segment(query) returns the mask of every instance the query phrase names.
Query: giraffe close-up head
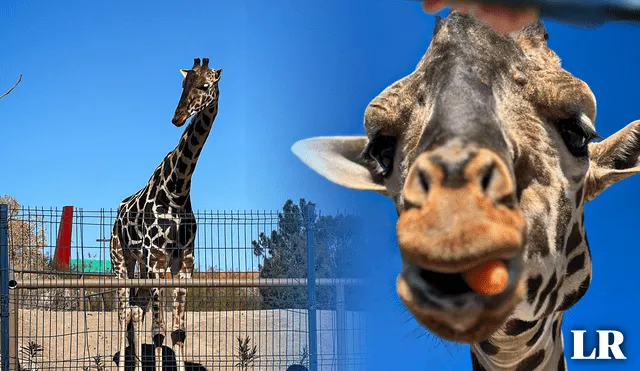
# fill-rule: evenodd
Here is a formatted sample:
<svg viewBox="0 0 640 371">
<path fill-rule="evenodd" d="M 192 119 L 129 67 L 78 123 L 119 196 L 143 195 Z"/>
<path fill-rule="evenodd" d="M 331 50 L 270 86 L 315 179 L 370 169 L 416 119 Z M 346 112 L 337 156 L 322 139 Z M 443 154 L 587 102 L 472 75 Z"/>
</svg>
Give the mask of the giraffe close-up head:
<svg viewBox="0 0 640 371">
<path fill-rule="evenodd" d="M 183 91 L 173 117 L 172 122 L 175 126 L 180 127 L 184 124 L 189 117 L 201 111 L 205 108 L 217 102 L 219 95 L 219 90 L 218 83 L 221 77 L 222 69 L 209 69 L 209 58 L 202 58 L 202 65 L 200 58 L 195 58 L 194 63 L 192 68 L 188 70 L 181 69 L 180 71 L 184 78 L 182 83 Z"/>
<path fill-rule="evenodd" d="M 403 265 L 397 280 L 398 295 L 419 323 L 442 338 L 465 343 L 481 343 L 497 333 L 515 334 L 527 328 L 519 325 L 571 308 L 585 293 L 591 281 L 591 258 L 584 228 L 584 205 L 616 182 L 639 172 L 640 121 L 635 121 L 603 141 L 595 131 L 596 100 L 588 85 L 562 68 L 559 57 L 547 46 L 548 33 L 541 21 L 507 35 L 498 34 L 469 15 L 453 12 L 445 19 L 438 18 L 430 46 L 412 73 L 389 86 L 370 102 L 364 113 L 365 136 L 314 137 L 297 142 L 291 149 L 308 166 L 332 182 L 348 188 L 378 192 L 392 199 L 398 214 L 397 237 Z M 507 288 L 496 294 L 482 294 L 470 288 L 462 273 L 495 259 L 505 263 L 508 273 Z"/>
</svg>

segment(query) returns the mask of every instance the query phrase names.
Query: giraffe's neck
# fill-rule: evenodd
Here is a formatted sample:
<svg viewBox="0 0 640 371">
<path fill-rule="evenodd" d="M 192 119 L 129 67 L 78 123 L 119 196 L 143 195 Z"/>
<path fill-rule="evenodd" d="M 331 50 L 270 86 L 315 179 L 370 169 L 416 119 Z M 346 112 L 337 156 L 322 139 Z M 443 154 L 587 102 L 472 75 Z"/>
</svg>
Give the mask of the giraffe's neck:
<svg viewBox="0 0 640 371">
<path fill-rule="evenodd" d="M 511 325 L 499 331 L 488 340 L 471 346 L 473 371 L 485 370 L 489 371 L 538 370 L 566 370 L 563 340 L 561 329 L 563 312 L 555 312 L 549 316 L 532 322 L 510 320 Z"/>
<path fill-rule="evenodd" d="M 174 150 L 166 156 L 162 164 L 158 167 L 154 176 L 149 182 L 154 184 L 165 191 L 172 204 L 176 206 L 183 206 L 188 202 L 191 186 L 191 179 L 195 170 L 197 162 L 203 147 L 208 137 L 218 111 L 218 105 L 217 100 L 215 102 L 198 113 L 191 120 L 180 139 L 179 143 Z"/>
</svg>

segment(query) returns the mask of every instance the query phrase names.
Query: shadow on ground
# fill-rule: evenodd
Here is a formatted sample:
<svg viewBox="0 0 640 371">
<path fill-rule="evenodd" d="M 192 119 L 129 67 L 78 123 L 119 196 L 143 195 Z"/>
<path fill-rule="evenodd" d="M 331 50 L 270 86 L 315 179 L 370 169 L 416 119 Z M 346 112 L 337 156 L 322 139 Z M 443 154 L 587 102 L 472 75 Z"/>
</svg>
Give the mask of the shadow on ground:
<svg viewBox="0 0 640 371">
<path fill-rule="evenodd" d="M 154 366 L 155 352 L 153 344 L 142 344 L 142 371 L 154 371 Z M 175 355 L 172 349 L 166 346 L 163 346 L 163 358 L 165 361 L 162 371 L 173 371 L 177 370 L 176 364 Z M 131 354 L 131 347 L 125 347 L 125 371 L 134 371 L 134 361 Z M 208 371 L 205 367 L 200 364 L 191 362 L 185 361 L 185 371 Z M 119 365 L 120 356 L 120 352 L 116 352 L 113 357 L 113 362 L 117 365 Z"/>
</svg>

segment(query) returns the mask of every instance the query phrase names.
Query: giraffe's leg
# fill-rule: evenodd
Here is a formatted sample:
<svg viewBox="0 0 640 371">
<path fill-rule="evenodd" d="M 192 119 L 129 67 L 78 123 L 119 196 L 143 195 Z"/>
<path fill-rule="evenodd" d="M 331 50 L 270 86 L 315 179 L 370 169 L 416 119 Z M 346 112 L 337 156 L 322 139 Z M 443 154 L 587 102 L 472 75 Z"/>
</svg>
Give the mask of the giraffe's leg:
<svg viewBox="0 0 640 371">
<path fill-rule="evenodd" d="M 136 364 L 136 371 L 141 371 L 145 360 L 142 350 L 142 335 L 144 327 L 144 321 L 147 308 L 151 298 L 150 290 L 146 288 L 138 288 L 136 291 L 136 297 L 134 303 L 132 304 L 133 332 L 135 335 L 133 343 L 135 344 Z M 148 278 L 148 274 L 146 266 L 140 265 L 140 278 L 144 279 Z"/>
<path fill-rule="evenodd" d="M 128 339 L 127 332 L 128 325 L 132 318 L 131 309 L 129 305 L 129 300 L 130 288 L 118 288 L 119 310 L 119 317 L 120 339 L 120 353 L 118 365 L 118 371 L 125 371 L 125 367 L 126 357 L 125 359 L 126 352 L 125 352 Z"/>
<path fill-rule="evenodd" d="M 146 309 L 150 300 L 150 290 L 145 288 L 136 288 L 131 291 L 129 303 L 131 320 L 130 336 L 130 347 L 135 371 L 142 371 L 143 361 L 141 334 L 143 327 Z M 140 260 L 140 256 L 132 257 L 128 262 L 128 278 L 134 279 L 135 268 L 138 262 L 141 263 L 138 265 L 141 280 L 147 278 L 146 261 Z M 144 257 L 144 246 L 142 250 Z"/>
<path fill-rule="evenodd" d="M 178 371 L 184 371 L 184 344 L 186 336 L 185 325 L 185 312 L 186 296 L 187 292 L 186 288 L 181 287 L 173 289 L 173 300 L 174 304 L 173 311 L 172 345 L 176 358 L 176 362 Z M 178 279 L 187 279 L 191 278 L 194 264 L 193 249 L 185 250 L 184 249 L 177 274 Z"/>
<path fill-rule="evenodd" d="M 142 371 L 142 346 L 140 338 L 144 316 L 144 307 L 145 293 L 143 289 L 135 288 L 131 290 L 129 307 L 131 326 L 130 330 L 131 334 L 130 336 L 131 340 L 129 344 L 130 346 L 135 371 Z M 133 278 L 135 269 L 135 260 L 131 259 L 132 263 L 129 269 L 129 278 Z M 145 278 L 145 273 L 141 266 L 140 269 L 140 278 Z"/>
<path fill-rule="evenodd" d="M 126 359 L 126 347 L 128 339 L 127 329 L 132 316 L 129 303 L 130 297 L 130 288 L 118 288 L 118 315 L 120 334 L 119 338 L 120 348 L 118 367 L 118 371 L 124 371 Z M 113 269 L 117 279 L 122 279 L 127 277 L 127 264 L 126 262 L 129 258 L 128 254 L 125 254 L 116 231 L 114 230 L 111 241 L 111 251 L 110 251 Z"/>
<path fill-rule="evenodd" d="M 153 324 L 152 333 L 155 350 L 155 366 L 156 370 L 162 370 L 164 367 L 163 346 L 166 330 L 164 320 L 163 306 L 162 305 L 163 289 L 154 288 L 152 293 L 153 303 Z"/>
<path fill-rule="evenodd" d="M 164 360 L 162 354 L 162 348 L 164 341 L 166 328 L 165 327 L 163 305 L 162 306 L 163 290 L 162 288 L 154 288 L 151 290 L 152 310 L 152 335 L 155 352 L 155 370 L 162 370 L 164 365 Z M 149 271 L 149 278 L 155 279 L 156 278 L 165 278 L 164 269 L 158 265 L 152 265 Z"/>
<path fill-rule="evenodd" d="M 133 325 L 134 343 L 131 349 L 135 349 L 135 371 L 142 371 L 142 346 L 140 336 L 142 329 L 144 313 L 144 309 L 139 306 L 134 306 L 131 308 Z"/>
</svg>

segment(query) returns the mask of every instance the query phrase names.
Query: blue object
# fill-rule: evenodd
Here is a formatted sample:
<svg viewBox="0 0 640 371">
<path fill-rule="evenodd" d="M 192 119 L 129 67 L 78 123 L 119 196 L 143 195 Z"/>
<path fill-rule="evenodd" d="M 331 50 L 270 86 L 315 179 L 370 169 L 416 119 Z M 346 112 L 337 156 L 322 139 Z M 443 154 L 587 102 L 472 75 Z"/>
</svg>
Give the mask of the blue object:
<svg viewBox="0 0 640 371">
<path fill-rule="evenodd" d="M 597 28 L 608 22 L 624 21 L 633 22 L 640 22 L 640 0 L 473 0 L 479 3 L 484 3 L 505 6 L 515 6 L 534 7 L 540 9 L 542 18 L 553 20 L 557 22 L 569 25 L 586 28 Z"/>
<path fill-rule="evenodd" d="M 562 23 L 580 27 L 595 28 L 599 27 L 608 22 L 621 21 L 629 21 L 640 22 L 640 0 L 528 0 L 511 0 L 499 1 L 489 0 L 492 2 L 499 2 L 509 6 L 512 2 L 515 5 L 533 6 L 540 9 L 542 18 L 547 18 Z"/>
</svg>

